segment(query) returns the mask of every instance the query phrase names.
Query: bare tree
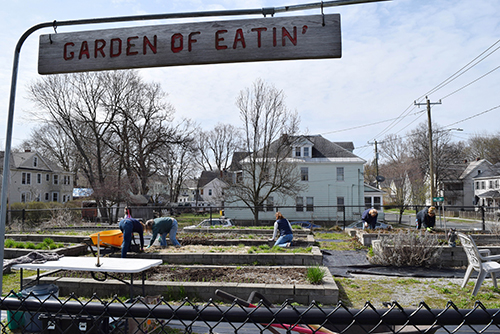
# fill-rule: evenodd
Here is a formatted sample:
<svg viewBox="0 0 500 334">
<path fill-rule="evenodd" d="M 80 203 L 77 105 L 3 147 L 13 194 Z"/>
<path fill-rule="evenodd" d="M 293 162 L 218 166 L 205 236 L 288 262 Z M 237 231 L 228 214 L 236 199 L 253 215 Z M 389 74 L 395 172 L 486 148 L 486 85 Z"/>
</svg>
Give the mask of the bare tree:
<svg viewBox="0 0 500 334">
<path fill-rule="evenodd" d="M 470 137 L 467 143 L 468 145 L 465 151 L 466 156 L 470 161 L 474 161 L 478 158 L 485 159 L 494 164 L 500 161 L 500 133 L 489 135 L 474 134 L 476 135 Z"/>
<path fill-rule="evenodd" d="M 53 124 L 67 135 L 71 140 L 82 160 L 82 170 L 94 192 L 96 200 L 100 206 L 104 206 L 104 199 L 96 193 L 96 189 L 104 189 L 107 172 L 113 170 L 108 164 L 111 160 L 109 156 L 109 150 L 106 143 L 111 140 L 112 134 L 110 128 L 116 116 L 114 112 L 109 113 L 102 108 L 101 99 L 106 88 L 106 84 L 98 73 L 80 73 L 76 74 L 47 76 L 29 86 L 31 100 L 45 113 L 31 113 L 36 117 L 40 118 L 46 115 L 43 120 Z"/>
<path fill-rule="evenodd" d="M 450 178 L 454 171 L 448 167 L 452 164 L 463 159 L 464 144 L 452 142 L 452 138 L 449 130 L 440 127 L 434 123 L 433 128 L 433 138 L 434 172 L 435 177 L 434 182 L 435 189 L 438 189 L 438 184 L 442 181 Z M 428 135 L 425 123 L 420 123 L 408 136 L 409 152 L 413 158 L 417 160 L 422 174 L 429 175 L 429 154 Z"/>
<path fill-rule="evenodd" d="M 172 105 L 165 102 L 166 95 L 162 90 L 159 84 L 153 83 L 144 83 L 135 71 L 114 72 L 104 73 L 104 79 L 109 85 L 103 97 L 103 102 L 108 113 L 116 113 L 116 119 L 112 126 L 116 137 L 114 141 L 109 143 L 109 147 L 117 154 L 126 173 L 128 185 L 134 194 L 147 194 L 149 190 L 149 178 L 155 174 L 164 157 L 162 148 L 183 140 L 184 133 L 180 133 L 178 126 L 173 125 L 173 115 L 175 111 Z"/>
<path fill-rule="evenodd" d="M 297 113 L 289 111 L 285 105 L 283 92 L 259 79 L 255 81 L 252 87 L 241 91 L 235 103 L 240 111 L 240 117 L 243 122 L 244 134 L 244 150 L 249 154 L 241 163 L 241 179 L 231 185 L 226 192 L 229 203 L 240 201 L 250 208 L 254 216 L 254 223 L 258 222 L 259 209 L 271 194 L 294 197 L 302 189 L 299 172 L 295 164 L 290 161 L 293 139 L 292 135 L 298 130 L 299 119 Z"/>
<path fill-rule="evenodd" d="M 240 129 L 230 124 L 218 123 L 213 129 L 201 132 L 197 141 L 199 152 L 198 158 L 197 159 L 199 164 L 204 170 L 215 171 L 215 170 L 222 171 L 228 168 L 231 162 L 231 158 L 235 152 L 240 150 L 243 145 L 242 140 L 242 133 Z"/>
<path fill-rule="evenodd" d="M 59 128 L 53 124 L 49 123 L 45 123 L 31 131 L 30 138 L 25 140 L 21 143 L 20 148 L 24 150 L 34 150 L 50 160 L 56 162 L 66 171 L 71 171 L 75 173 L 78 171 L 79 161 L 76 153 L 76 149 L 70 138 Z"/>
</svg>

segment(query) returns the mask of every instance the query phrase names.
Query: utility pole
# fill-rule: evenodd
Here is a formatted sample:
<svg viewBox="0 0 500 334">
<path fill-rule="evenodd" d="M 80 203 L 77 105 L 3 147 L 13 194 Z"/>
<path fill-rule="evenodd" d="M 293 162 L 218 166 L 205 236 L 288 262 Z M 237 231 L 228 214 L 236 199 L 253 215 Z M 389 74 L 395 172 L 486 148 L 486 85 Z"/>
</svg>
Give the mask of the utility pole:
<svg viewBox="0 0 500 334">
<path fill-rule="evenodd" d="M 438 102 L 431 103 L 426 95 L 426 103 L 417 103 L 415 100 L 414 104 L 417 106 L 426 105 L 427 109 L 428 123 L 428 134 L 429 156 L 429 167 L 430 189 L 430 199 L 431 205 L 435 205 L 434 204 L 433 198 L 435 194 L 434 168 L 433 155 L 433 146 L 432 133 L 431 110 L 431 105 L 441 104 L 441 100 Z"/>
<path fill-rule="evenodd" d="M 380 177 L 379 176 L 379 167 L 378 160 L 379 156 L 378 149 L 377 143 L 378 144 L 377 140 L 374 140 L 374 142 L 369 142 L 367 143 L 371 145 L 374 144 L 375 146 L 375 155 L 376 173 L 376 186 L 379 190 L 380 189 L 379 184 Z M 381 143 L 383 143 L 382 141 Z"/>
</svg>

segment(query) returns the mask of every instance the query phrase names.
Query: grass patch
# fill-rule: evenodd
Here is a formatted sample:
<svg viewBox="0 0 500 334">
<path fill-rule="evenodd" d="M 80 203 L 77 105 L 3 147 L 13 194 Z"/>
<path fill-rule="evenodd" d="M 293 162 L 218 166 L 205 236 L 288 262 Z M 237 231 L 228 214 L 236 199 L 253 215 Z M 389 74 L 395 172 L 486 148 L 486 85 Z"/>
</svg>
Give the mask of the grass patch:
<svg viewBox="0 0 500 334">
<path fill-rule="evenodd" d="M 36 244 L 32 242 L 24 242 L 16 241 L 12 239 L 6 239 L 4 245 L 5 248 L 29 249 L 42 250 L 50 250 L 64 247 L 65 245 L 62 243 L 55 243 L 52 239 L 48 238 L 45 238 L 43 242 Z"/>
<path fill-rule="evenodd" d="M 309 283 L 312 284 L 321 284 L 324 277 L 326 273 L 322 267 L 318 266 L 314 266 L 312 267 L 308 267 L 306 277 Z"/>
</svg>

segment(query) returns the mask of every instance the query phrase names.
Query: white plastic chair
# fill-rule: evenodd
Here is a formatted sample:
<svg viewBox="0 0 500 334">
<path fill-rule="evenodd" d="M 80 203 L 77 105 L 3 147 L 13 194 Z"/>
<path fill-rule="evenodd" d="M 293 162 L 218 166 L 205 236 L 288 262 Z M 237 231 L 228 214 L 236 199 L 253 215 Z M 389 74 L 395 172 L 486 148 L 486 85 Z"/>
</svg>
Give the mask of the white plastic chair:
<svg viewBox="0 0 500 334">
<path fill-rule="evenodd" d="M 494 286 L 497 287 L 497 283 L 495 273 L 500 271 L 500 263 L 494 261 L 500 260 L 500 255 L 482 255 L 485 254 L 490 254 L 489 250 L 483 250 L 479 251 L 473 239 L 469 236 L 459 232 L 457 233 L 468 259 L 469 264 L 465 274 L 463 282 L 461 287 L 464 288 L 469 280 L 472 271 L 475 270 L 479 272 L 473 291 L 473 296 L 477 295 L 478 291 L 487 274 L 490 274 L 492 278 Z"/>
</svg>

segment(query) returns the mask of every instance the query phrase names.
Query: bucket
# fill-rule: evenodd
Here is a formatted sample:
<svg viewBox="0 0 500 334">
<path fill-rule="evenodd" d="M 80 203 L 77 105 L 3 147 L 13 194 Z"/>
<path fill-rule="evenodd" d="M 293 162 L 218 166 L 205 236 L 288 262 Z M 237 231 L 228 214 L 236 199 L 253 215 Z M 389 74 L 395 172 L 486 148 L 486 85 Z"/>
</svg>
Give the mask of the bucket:
<svg viewBox="0 0 500 334">
<path fill-rule="evenodd" d="M 43 302 L 45 300 L 52 298 L 57 298 L 59 295 L 59 288 L 54 284 L 40 284 L 25 289 L 21 291 L 23 298 L 33 299 L 36 298 Z M 30 332 L 40 332 L 43 330 L 42 321 L 39 319 L 40 313 L 30 312 L 25 312 L 24 317 L 25 331 Z"/>
<path fill-rule="evenodd" d="M 24 312 L 22 311 L 13 311 L 9 310 L 7 311 L 7 315 L 8 329 L 13 330 L 24 326 Z M 18 298 L 22 297 L 22 293 L 17 293 L 11 297 L 18 297 Z"/>
</svg>

